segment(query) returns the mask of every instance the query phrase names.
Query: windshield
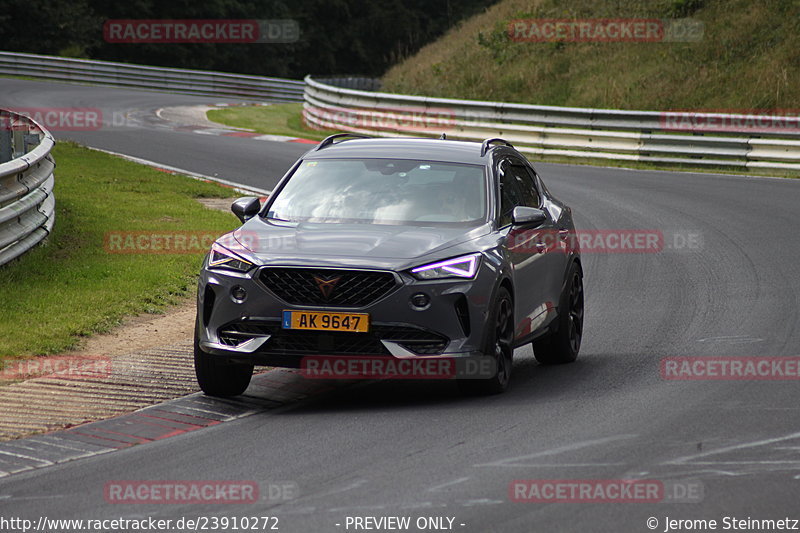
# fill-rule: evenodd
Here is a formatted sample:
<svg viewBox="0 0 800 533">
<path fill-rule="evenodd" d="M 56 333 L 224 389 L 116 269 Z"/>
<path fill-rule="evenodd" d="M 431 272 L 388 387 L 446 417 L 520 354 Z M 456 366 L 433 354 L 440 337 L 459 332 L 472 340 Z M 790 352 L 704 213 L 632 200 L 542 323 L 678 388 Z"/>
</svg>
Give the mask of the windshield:
<svg viewBox="0 0 800 533">
<path fill-rule="evenodd" d="M 486 217 L 486 180 L 482 166 L 414 160 L 380 159 L 304 160 L 284 187 L 278 192 L 268 211 L 267 218 L 298 222 L 396 224 L 413 225 L 472 225 L 481 223 Z"/>
</svg>

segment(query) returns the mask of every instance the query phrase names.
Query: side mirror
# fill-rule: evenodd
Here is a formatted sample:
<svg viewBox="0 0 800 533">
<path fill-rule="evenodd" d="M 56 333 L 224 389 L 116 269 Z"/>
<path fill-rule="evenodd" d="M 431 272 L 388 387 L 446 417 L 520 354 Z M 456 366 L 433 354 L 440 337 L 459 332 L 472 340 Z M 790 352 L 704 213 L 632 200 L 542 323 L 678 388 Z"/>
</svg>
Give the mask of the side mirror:
<svg viewBox="0 0 800 533">
<path fill-rule="evenodd" d="M 261 206 L 259 198 L 255 197 L 245 197 L 235 200 L 231 206 L 231 210 L 240 220 L 243 223 L 257 215 L 260 210 Z"/>
<path fill-rule="evenodd" d="M 515 226 L 533 226 L 531 227 L 539 226 L 547 220 L 547 214 L 541 209 L 523 206 L 516 206 L 512 213 L 512 224 Z"/>
</svg>

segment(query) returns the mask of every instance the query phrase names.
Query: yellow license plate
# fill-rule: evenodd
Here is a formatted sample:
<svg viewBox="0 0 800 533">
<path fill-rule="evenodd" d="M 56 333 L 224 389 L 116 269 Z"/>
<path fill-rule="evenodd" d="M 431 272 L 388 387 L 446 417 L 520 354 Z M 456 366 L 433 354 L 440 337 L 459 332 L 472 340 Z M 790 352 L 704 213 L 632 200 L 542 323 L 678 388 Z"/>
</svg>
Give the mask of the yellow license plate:
<svg viewBox="0 0 800 533">
<path fill-rule="evenodd" d="M 369 315 L 365 313 L 342 313 L 307 311 L 292 311 L 284 310 L 282 320 L 282 329 L 289 329 L 313 330 L 330 331 L 361 332 L 368 332 L 368 323 Z"/>
</svg>

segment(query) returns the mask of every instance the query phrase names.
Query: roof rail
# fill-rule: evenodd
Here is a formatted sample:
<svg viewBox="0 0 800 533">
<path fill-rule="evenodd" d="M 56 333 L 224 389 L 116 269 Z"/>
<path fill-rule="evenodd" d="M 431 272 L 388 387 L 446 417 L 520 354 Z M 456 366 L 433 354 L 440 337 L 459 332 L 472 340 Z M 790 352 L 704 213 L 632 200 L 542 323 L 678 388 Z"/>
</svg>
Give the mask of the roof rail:
<svg viewBox="0 0 800 533">
<path fill-rule="evenodd" d="M 321 141 L 319 145 L 315 148 L 315 152 L 321 150 L 328 146 L 333 145 L 337 139 L 342 139 L 341 143 L 346 138 L 372 138 L 371 136 L 353 133 L 339 133 L 329 136 Z"/>
<path fill-rule="evenodd" d="M 490 138 L 483 141 L 481 147 L 481 158 L 489 151 L 491 143 L 497 142 L 502 143 L 509 147 L 514 148 L 511 143 L 501 138 Z"/>
</svg>

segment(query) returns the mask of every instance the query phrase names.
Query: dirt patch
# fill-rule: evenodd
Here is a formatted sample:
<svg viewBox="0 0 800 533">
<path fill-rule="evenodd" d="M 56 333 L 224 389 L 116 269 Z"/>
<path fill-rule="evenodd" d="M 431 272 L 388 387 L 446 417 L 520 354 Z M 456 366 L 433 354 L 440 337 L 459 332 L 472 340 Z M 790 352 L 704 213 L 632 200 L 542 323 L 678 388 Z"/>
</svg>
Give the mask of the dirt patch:
<svg viewBox="0 0 800 533">
<path fill-rule="evenodd" d="M 163 314 L 157 315 L 150 314 L 131 317 L 124 319 L 122 324 L 107 333 L 94 335 L 86 340 L 80 349 L 68 353 L 73 356 L 94 355 L 101 354 L 108 357 L 112 357 L 191 340 L 193 333 L 196 309 L 194 296 L 186 299 L 176 306 L 167 309 Z"/>
<path fill-rule="evenodd" d="M 232 214 L 230 210 L 232 204 L 238 197 L 232 198 L 199 198 L 198 201 L 206 207 L 208 208 L 230 213 Z"/>
</svg>

